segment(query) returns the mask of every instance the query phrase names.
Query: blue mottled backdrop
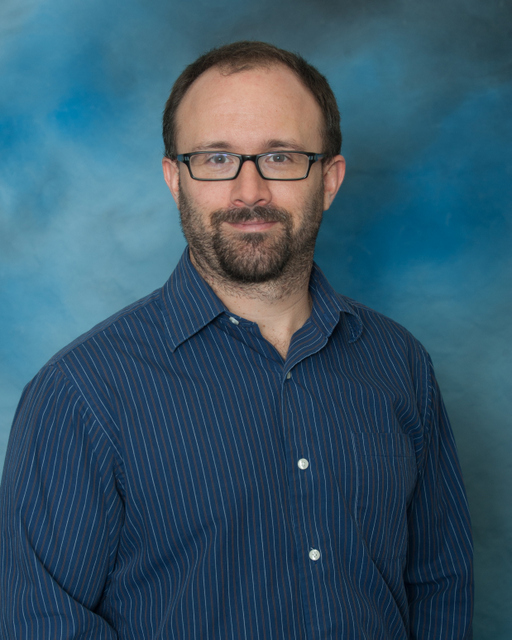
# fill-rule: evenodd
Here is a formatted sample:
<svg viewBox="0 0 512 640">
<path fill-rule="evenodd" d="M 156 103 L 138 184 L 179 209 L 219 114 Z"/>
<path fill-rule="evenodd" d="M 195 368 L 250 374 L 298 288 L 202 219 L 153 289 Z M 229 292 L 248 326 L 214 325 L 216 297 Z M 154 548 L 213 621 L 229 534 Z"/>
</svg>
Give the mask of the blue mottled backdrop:
<svg viewBox="0 0 512 640">
<path fill-rule="evenodd" d="M 457 438 L 473 516 L 476 552 L 477 602 L 475 632 L 476 640 L 510 640 L 512 636 L 512 394 L 511 389 L 512 241 L 512 3 L 508 0 L 262 0 L 249 3 L 233 0 L 182 2 L 167 0 L 0 0 L 0 232 L 1 282 L 0 315 L 0 467 L 5 453 L 11 420 L 23 386 L 55 351 L 111 313 L 164 283 L 184 247 L 176 210 L 161 176 L 160 116 L 171 85 L 183 66 L 209 47 L 238 39 L 262 39 L 300 52 L 329 77 L 340 103 L 348 174 L 334 207 L 327 213 L 318 244 L 317 259 L 338 290 L 384 312 L 408 327 L 431 351 Z"/>
</svg>

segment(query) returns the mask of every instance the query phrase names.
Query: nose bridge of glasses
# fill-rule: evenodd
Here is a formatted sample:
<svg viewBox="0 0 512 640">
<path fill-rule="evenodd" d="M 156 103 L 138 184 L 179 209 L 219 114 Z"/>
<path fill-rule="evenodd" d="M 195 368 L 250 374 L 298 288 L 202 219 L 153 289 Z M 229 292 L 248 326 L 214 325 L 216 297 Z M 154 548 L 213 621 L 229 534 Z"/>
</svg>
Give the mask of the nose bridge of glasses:
<svg viewBox="0 0 512 640">
<path fill-rule="evenodd" d="M 253 162 L 258 173 L 262 177 L 263 177 L 259 163 L 260 157 L 264 154 L 250 154 L 252 155 L 244 154 L 240 154 L 237 156 L 239 159 L 239 165 L 238 170 L 236 175 L 238 176 L 242 169 L 245 162 L 248 161 Z"/>
</svg>

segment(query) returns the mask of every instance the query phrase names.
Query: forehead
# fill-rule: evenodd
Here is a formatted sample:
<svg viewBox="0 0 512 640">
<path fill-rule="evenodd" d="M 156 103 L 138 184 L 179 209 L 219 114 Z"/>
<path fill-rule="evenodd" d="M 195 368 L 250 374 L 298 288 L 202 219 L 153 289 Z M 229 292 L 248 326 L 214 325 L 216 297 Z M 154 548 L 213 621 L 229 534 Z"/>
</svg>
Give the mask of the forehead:
<svg viewBox="0 0 512 640">
<path fill-rule="evenodd" d="M 244 153 L 264 152 L 271 142 L 287 142 L 304 150 L 315 152 L 321 152 L 323 119 L 320 107 L 311 93 L 291 70 L 281 65 L 275 65 L 231 73 L 215 68 L 209 69 L 195 81 L 185 95 L 178 109 L 176 119 L 178 149 L 180 153 L 192 151 L 222 142 L 227 149 Z"/>
</svg>

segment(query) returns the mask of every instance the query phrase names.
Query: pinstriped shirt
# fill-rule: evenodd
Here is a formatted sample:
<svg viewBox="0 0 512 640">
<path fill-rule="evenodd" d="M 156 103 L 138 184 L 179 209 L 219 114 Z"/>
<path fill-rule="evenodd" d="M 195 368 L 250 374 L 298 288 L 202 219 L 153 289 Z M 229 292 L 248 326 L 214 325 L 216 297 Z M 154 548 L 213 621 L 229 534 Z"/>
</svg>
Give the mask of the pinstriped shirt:
<svg viewBox="0 0 512 640">
<path fill-rule="evenodd" d="M 57 354 L 24 390 L 11 433 L 0 493 L 0 637 L 11 640 L 117 639 L 237 639 L 458 640 L 471 638 L 472 582 L 469 516 L 453 437 L 427 352 L 406 330 L 389 319 L 334 292 L 316 265 L 309 284 L 314 307 L 310 318 L 293 337 L 286 360 L 261 335 L 257 324 L 230 313 L 195 271 L 186 252 L 165 286 L 104 322 Z"/>
</svg>

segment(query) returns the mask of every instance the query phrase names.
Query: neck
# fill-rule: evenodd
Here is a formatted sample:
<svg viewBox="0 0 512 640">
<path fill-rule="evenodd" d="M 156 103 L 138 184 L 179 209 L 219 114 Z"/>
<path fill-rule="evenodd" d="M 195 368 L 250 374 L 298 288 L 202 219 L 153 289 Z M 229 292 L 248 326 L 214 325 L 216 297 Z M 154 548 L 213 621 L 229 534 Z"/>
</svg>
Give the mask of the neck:
<svg viewBox="0 0 512 640">
<path fill-rule="evenodd" d="M 190 252 L 191 260 L 197 271 L 209 285 L 229 311 L 257 324 L 263 337 L 271 343 L 285 360 L 293 334 L 302 327 L 311 314 L 312 302 L 309 293 L 309 282 L 313 261 L 313 255 L 308 262 L 308 269 L 304 268 L 304 256 L 302 256 L 302 268 L 294 269 L 297 265 L 290 265 L 280 278 L 265 283 L 237 283 L 212 273 Z"/>
</svg>

